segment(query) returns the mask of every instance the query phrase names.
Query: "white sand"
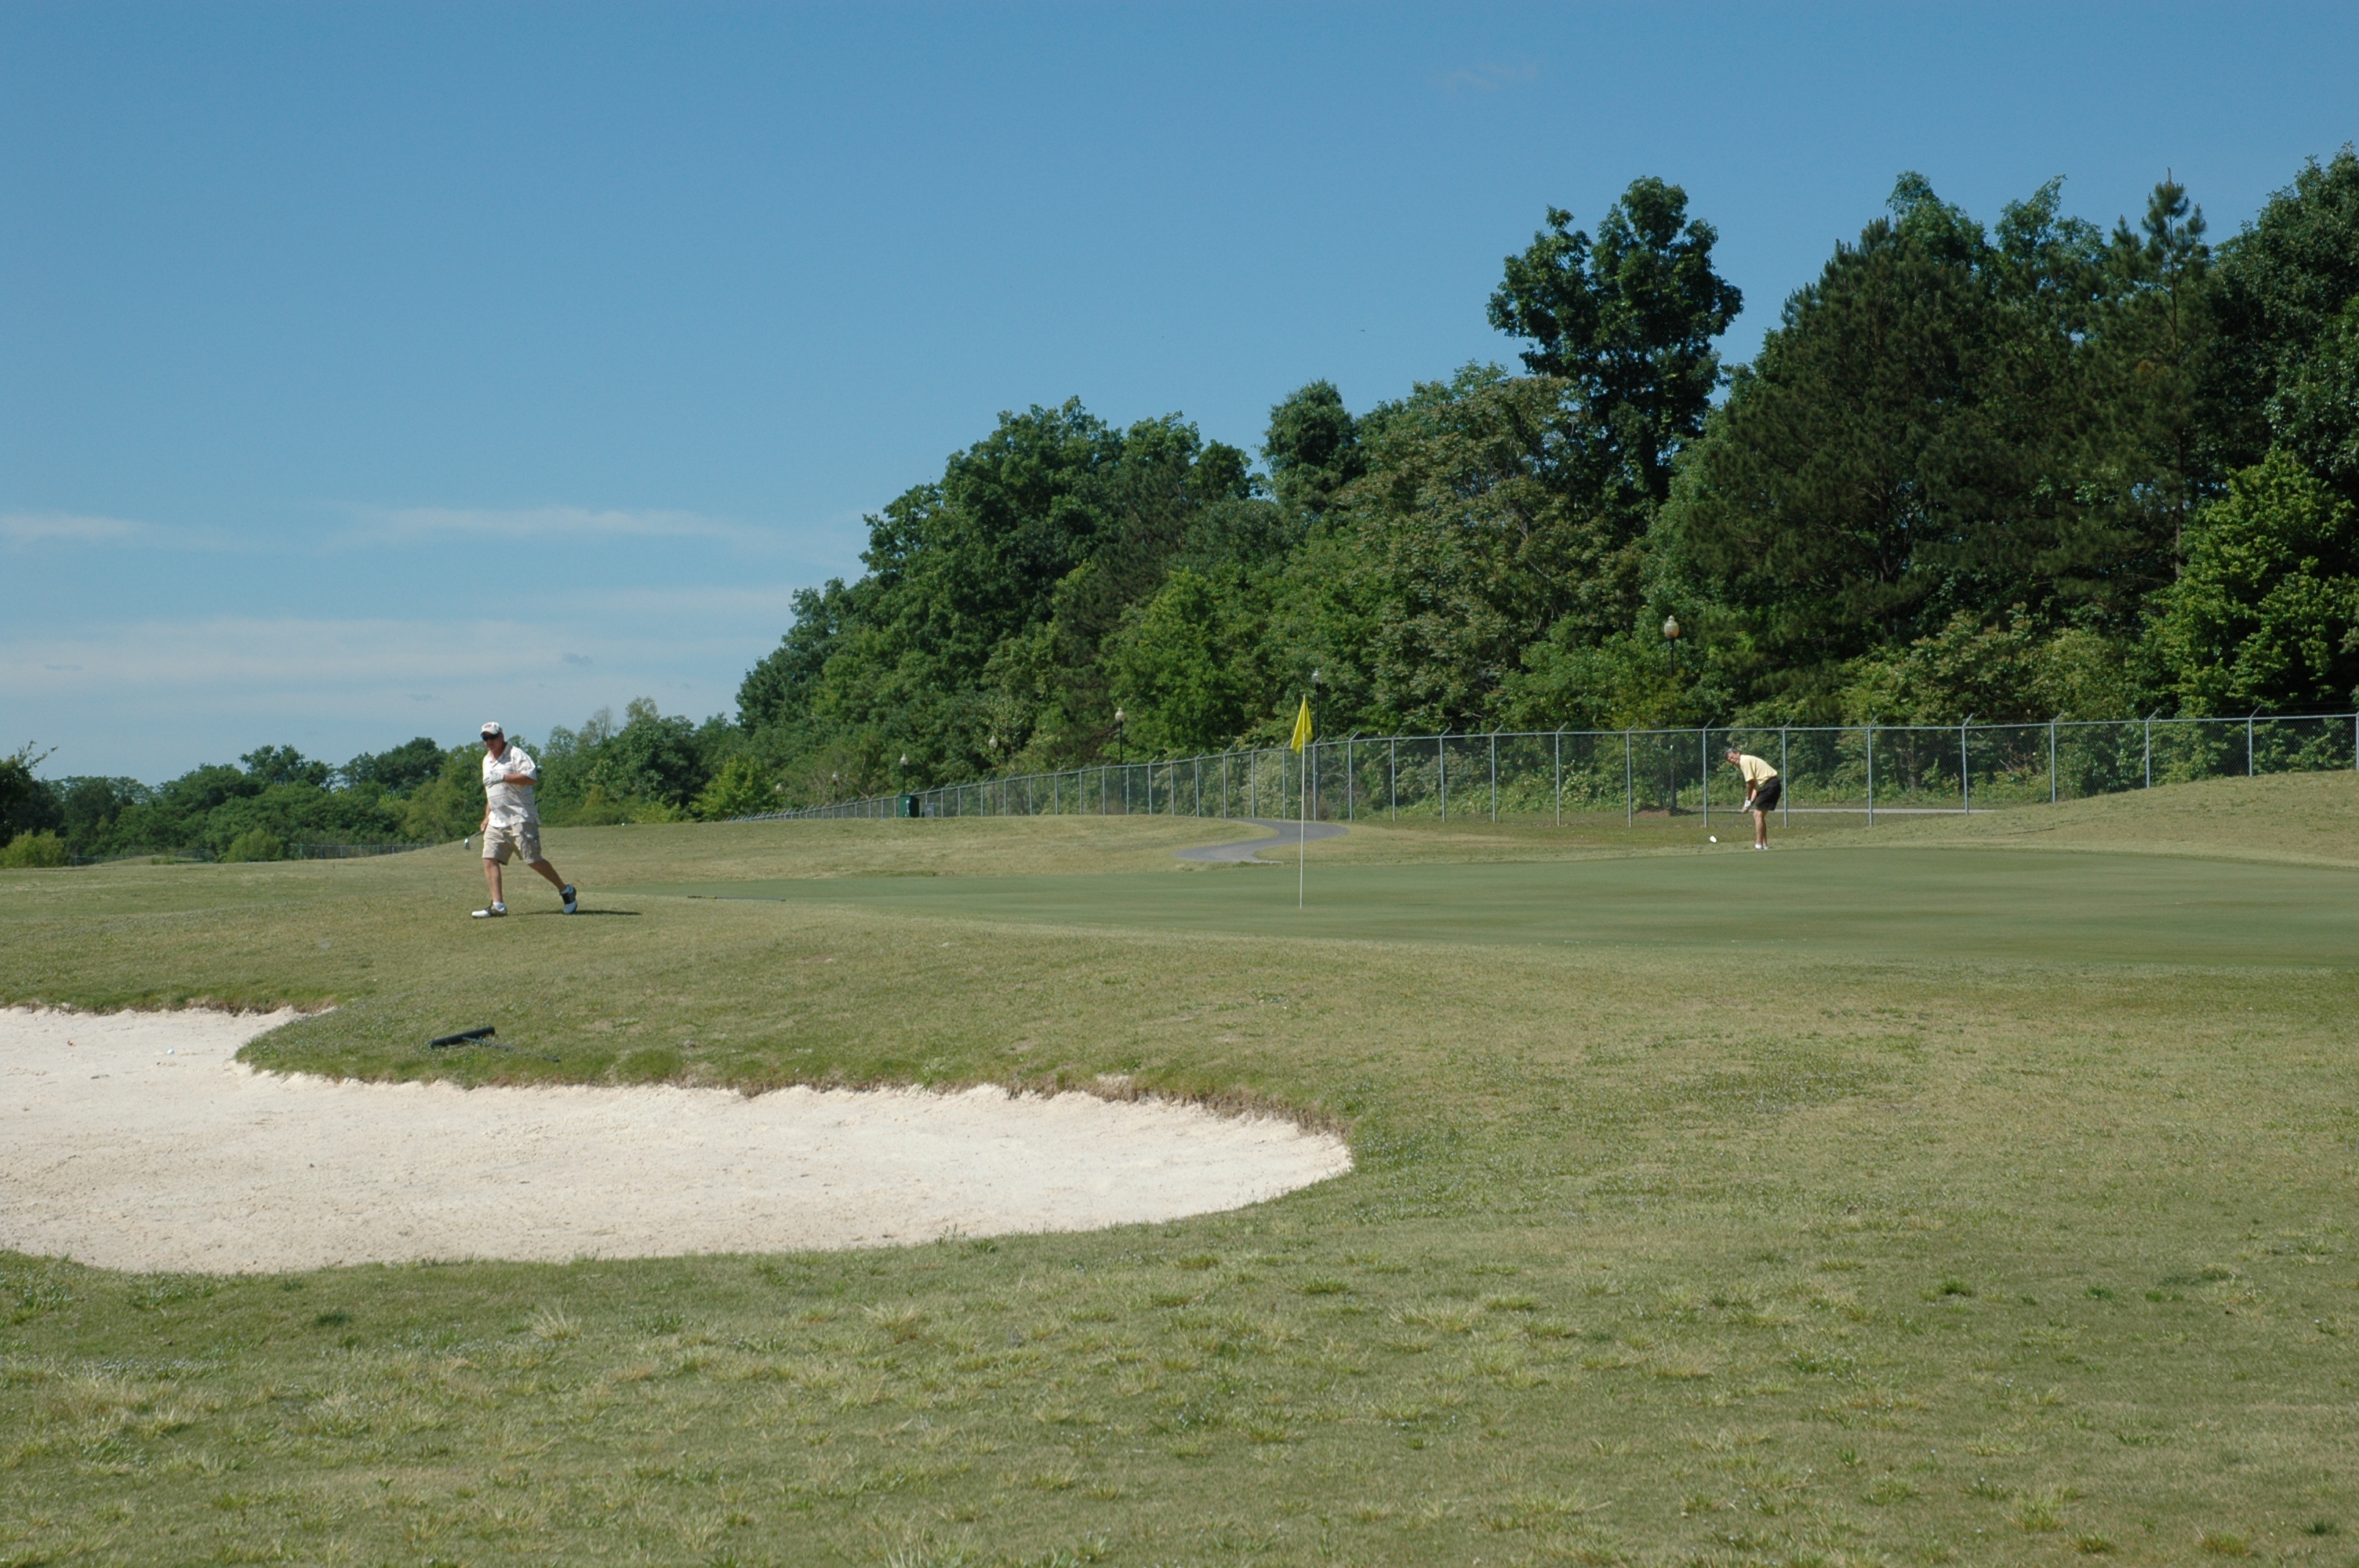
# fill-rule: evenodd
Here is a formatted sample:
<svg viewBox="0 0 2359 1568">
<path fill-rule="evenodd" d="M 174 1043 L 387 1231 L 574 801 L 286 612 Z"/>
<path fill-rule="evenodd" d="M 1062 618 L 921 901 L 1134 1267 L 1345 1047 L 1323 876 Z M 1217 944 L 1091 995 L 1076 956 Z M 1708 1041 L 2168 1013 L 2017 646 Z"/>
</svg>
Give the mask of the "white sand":
<svg viewBox="0 0 2359 1568">
<path fill-rule="evenodd" d="M 268 1271 L 356 1262 L 485 1258 L 539 1260 L 888 1245 L 963 1235 L 1091 1228 L 1236 1208 L 1344 1173 L 1352 1162 L 1343 1141 L 1273 1119 L 1234 1119 L 1158 1100 L 1113 1101 L 1084 1094 L 1014 1098 L 994 1087 L 956 1094 L 786 1090 L 748 1098 L 732 1091 L 670 1087 L 483 1087 L 371 1084 L 255 1072 L 232 1059 L 244 1042 L 293 1017 L 200 1011 L 101 1015 L 7 1009 L 0 1019 L 0 1246 L 129 1271 Z"/>
</svg>

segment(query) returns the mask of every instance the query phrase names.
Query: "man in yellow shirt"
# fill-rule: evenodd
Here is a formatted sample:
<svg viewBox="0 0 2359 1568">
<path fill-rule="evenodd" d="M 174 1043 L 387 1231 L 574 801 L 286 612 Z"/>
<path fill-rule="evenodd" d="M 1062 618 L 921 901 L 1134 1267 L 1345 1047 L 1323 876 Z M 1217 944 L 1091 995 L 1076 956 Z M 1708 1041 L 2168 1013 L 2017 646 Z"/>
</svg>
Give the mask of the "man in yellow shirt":
<svg viewBox="0 0 2359 1568">
<path fill-rule="evenodd" d="M 1739 770 L 1747 786 L 1747 798 L 1742 809 L 1752 813 L 1756 827 L 1756 849 L 1767 850 L 1767 822 L 1769 812 L 1777 807 L 1782 795 L 1782 781 L 1777 769 L 1759 757 L 1731 749 L 1726 753 L 1726 760 Z"/>
</svg>

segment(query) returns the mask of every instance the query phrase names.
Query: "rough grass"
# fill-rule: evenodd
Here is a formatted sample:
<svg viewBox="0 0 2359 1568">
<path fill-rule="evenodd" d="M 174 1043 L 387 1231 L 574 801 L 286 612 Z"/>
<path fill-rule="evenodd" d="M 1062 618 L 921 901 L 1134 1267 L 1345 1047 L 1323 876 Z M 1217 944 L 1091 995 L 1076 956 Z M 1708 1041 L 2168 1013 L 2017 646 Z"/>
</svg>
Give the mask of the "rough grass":
<svg viewBox="0 0 2359 1568">
<path fill-rule="evenodd" d="M 0 996 L 102 1006 L 197 1000 L 342 1004 L 249 1048 L 260 1063 L 393 1076 L 630 1078 L 661 1057 L 677 1076 L 754 1087 L 789 1079 L 1087 1081 L 1118 1072 L 1162 1092 L 1252 1097 L 1345 1122 L 1360 1162 L 1354 1175 L 1252 1211 L 1172 1225 L 833 1255 L 339 1270 L 281 1277 L 129 1276 L 0 1255 L 0 1562 L 1743 1563 L 2348 1560 L 2358 1266 L 2348 1225 L 2354 1126 L 2348 968 L 2093 963 L 2072 952 L 1942 959 L 1835 947 L 1772 965 L 1757 950 L 1349 941 L 1005 923 L 879 905 L 614 897 L 626 914 L 469 923 L 473 862 L 456 849 L 343 865 L 118 868 L 0 875 Z M 1153 868 L 1197 825 L 985 822 L 552 831 L 558 861 L 592 890 L 663 879 Z M 2048 841 L 2267 854 L 2286 800 L 2255 787 L 2212 790 L 2183 811 L 2158 790 L 2134 836 L 2089 804 L 2058 812 Z M 422 1050 L 426 1034 L 487 1021 L 561 1061 Z M 1526 855 L 1639 851 L 1530 829 Z"/>
<path fill-rule="evenodd" d="M 2046 848 L 2152 853 L 2185 853 L 2209 858 L 2359 867 L 2359 772 L 2212 780 L 2092 798 L 2051 807 L 2019 808 L 1975 814 L 1970 818 L 1893 820 L 1887 824 L 1894 839 L 1972 845 L 2011 843 Z"/>
</svg>

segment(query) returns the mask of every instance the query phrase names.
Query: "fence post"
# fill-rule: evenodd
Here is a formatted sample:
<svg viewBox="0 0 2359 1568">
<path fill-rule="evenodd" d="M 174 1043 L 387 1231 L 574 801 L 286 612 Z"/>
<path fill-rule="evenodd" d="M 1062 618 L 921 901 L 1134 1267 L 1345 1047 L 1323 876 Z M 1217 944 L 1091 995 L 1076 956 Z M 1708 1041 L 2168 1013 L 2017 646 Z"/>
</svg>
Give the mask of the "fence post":
<svg viewBox="0 0 2359 1568">
<path fill-rule="evenodd" d="M 1968 722 L 1971 719 L 1970 713 L 1967 719 L 1961 722 L 1961 766 L 1962 812 L 1971 815 L 1971 800 L 1968 748 Z"/>
<path fill-rule="evenodd" d="M 1356 821 L 1355 799 L 1356 781 L 1353 754 L 1353 737 L 1346 737 L 1346 751 L 1347 821 Z"/>
<path fill-rule="evenodd" d="M 2143 788 L 2151 789 L 2151 733 L 2152 717 L 2150 714 L 2143 723 L 2144 736 L 2143 756 L 2144 774 Z"/>
<path fill-rule="evenodd" d="M 1633 761 L 1631 732 L 1627 729 L 1624 731 L 1625 746 L 1625 798 L 1628 826 L 1635 828 L 1635 779 Z"/>
<path fill-rule="evenodd" d="M 1556 825 L 1561 825 L 1562 771 L 1561 749 L 1563 733 L 1560 728 L 1554 736 L 1554 813 Z"/>
<path fill-rule="evenodd" d="M 2055 720 L 2051 719 L 2049 727 L 2049 752 L 2050 781 L 2050 805 L 2057 803 L 2057 727 Z"/>
<path fill-rule="evenodd" d="M 1440 821 L 1446 824 L 1447 818 L 1447 790 L 1446 751 L 1447 729 L 1437 739 Z"/>
<path fill-rule="evenodd" d="M 1710 758 L 1709 725 L 1700 729 L 1700 763 L 1701 770 L 1701 811 L 1703 825 L 1709 828 L 1709 795 Z"/>
<path fill-rule="evenodd" d="M 2249 713 L 2245 723 L 2247 744 L 2247 778 L 2254 776 L 2254 719 Z"/>
<path fill-rule="evenodd" d="M 1388 820 L 1397 820 L 1397 737 L 1388 739 Z"/>
<path fill-rule="evenodd" d="M 1875 824 L 1875 787 L 1874 766 L 1874 726 L 1872 722 L 1865 730 L 1866 777 L 1868 825 L 1872 827 Z"/>
<path fill-rule="evenodd" d="M 1490 793 L 1491 796 L 1490 814 L 1493 824 L 1496 824 L 1498 816 L 1497 750 L 1497 732 L 1495 729 L 1489 739 Z"/>
<path fill-rule="evenodd" d="M 1781 788 L 1779 796 L 1781 830 L 1789 823 L 1791 781 L 1788 767 L 1788 727 L 1781 724 L 1780 741 L 1780 772 Z"/>
</svg>

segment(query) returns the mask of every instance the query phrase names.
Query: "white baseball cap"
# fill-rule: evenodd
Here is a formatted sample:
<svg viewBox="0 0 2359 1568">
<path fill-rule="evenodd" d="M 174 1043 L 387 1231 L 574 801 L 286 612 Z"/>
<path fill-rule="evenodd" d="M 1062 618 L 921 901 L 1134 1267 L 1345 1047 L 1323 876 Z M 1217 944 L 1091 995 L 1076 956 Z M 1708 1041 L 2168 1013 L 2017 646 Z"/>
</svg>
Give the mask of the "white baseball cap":
<svg viewBox="0 0 2359 1568">
<path fill-rule="evenodd" d="M 480 730 L 481 736 L 484 738 L 504 738 L 505 732 L 500 721 L 493 720 L 483 724 Z"/>
</svg>

